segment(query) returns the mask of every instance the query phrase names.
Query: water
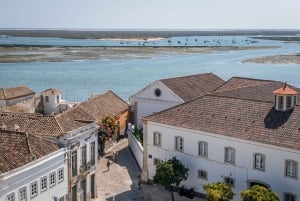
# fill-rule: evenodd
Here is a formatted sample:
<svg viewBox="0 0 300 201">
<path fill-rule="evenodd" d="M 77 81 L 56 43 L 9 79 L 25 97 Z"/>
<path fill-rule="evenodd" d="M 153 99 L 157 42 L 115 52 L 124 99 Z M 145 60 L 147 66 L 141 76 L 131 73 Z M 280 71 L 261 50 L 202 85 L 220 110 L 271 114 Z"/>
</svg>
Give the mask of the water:
<svg viewBox="0 0 300 201">
<path fill-rule="evenodd" d="M 163 78 L 194 74 L 212 72 L 226 80 L 233 76 L 238 76 L 285 81 L 300 88 L 300 65 L 294 64 L 260 64 L 240 63 L 245 59 L 261 56 L 281 54 L 298 53 L 300 50 L 300 44 L 294 43 L 284 43 L 277 41 L 251 39 L 245 36 L 207 36 L 209 37 L 200 36 L 198 37 L 175 37 L 167 39 L 163 39 L 155 42 L 156 45 L 169 45 L 168 41 L 187 41 L 189 46 L 199 45 L 203 46 L 205 41 L 211 41 L 211 46 L 215 46 L 214 42 L 221 46 L 235 45 L 239 46 L 268 45 L 280 46 L 280 48 L 236 51 L 230 51 L 210 53 L 170 54 L 166 56 L 155 56 L 150 58 L 140 59 L 85 61 L 59 62 L 5 63 L 0 63 L 0 87 L 10 87 L 18 85 L 27 85 L 38 93 L 48 88 L 60 89 L 63 93 L 63 98 L 72 101 L 82 101 L 94 94 L 98 94 L 103 93 L 108 90 L 112 90 L 125 100 L 135 93 L 154 81 Z M 19 44 L 52 45 L 86 46 L 93 45 L 120 45 L 120 41 L 109 41 L 89 40 L 50 38 L 10 37 L 1 36 L 0 39 L 0 44 Z M 124 46 L 141 45 L 138 41 L 130 41 L 129 44 L 123 43 Z M 145 45 L 154 45 L 149 42 Z M 205 42 L 206 46 L 210 42 Z"/>
</svg>

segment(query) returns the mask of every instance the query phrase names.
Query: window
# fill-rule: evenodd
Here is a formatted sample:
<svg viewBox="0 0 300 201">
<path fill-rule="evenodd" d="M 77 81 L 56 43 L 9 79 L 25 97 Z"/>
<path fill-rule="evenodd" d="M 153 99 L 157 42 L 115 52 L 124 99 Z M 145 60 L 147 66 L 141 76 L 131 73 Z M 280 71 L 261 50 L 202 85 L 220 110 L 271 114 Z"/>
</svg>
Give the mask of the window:
<svg viewBox="0 0 300 201">
<path fill-rule="evenodd" d="M 59 201 L 64 201 L 64 199 L 65 201 L 64 196 L 63 196 L 59 198 Z"/>
<path fill-rule="evenodd" d="M 49 96 L 45 96 L 45 101 L 48 102 L 49 102 Z"/>
<path fill-rule="evenodd" d="M 27 191 L 26 187 L 22 187 L 24 188 L 19 189 L 19 200 L 22 201 L 27 201 Z"/>
<path fill-rule="evenodd" d="M 15 201 L 15 194 L 13 193 L 11 193 L 6 196 L 6 201 Z"/>
<path fill-rule="evenodd" d="M 33 182 L 32 184 L 31 182 L 30 188 L 30 192 L 31 198 L 32 198 L 38 195 L 38 186 L 37 182 Z"/>
<path fill-rule="evenodd" d="M 294 97 L 294 105 L 296 105 L 297 101 L 297 97 L 295 95 Z"/>
<path fill-rule="evenodd" d="M 72 164 L 72 174 L 73 178 L 75 176 L 77 176 L 77 150 L 73 151 L 72 152 L 71 158 Z"/>
<path fill-rule="evenodd" d="M 50 184 L 49 186 L 51 187 L 55 185 L 56 183 L 56 176 L 55 172 L 52 172 L 52 174 L 51 172 L 49 176 Z"/>
<path fill-rule="evenodd" d="M 72 187 L 72 195 L 71 193 L 72 197 L 72 201 L 77 201 L 77 186 L 76 185 Z"/>
<path fill-rule="evenodd" d="M 91 158 L 90 156 L 91 160 L 91 164 L 92 166 L 95 165 L 95 157 L 96 159 L 95 154 L 96 154 L 95 149 L 95 142 L 92 142 L 90 146 Z"/>
<path fill-rule="evenodd" d="M 64 179 L 64 169 L 62 168 L 61 167 L 58 171 L 58 183 L 62 182 Z"/>
<path fill-rule="evenodd" d="M 283 96 L 279 96 L 278 99 L 279 99 L 278 102 L 278 106 L 279 110 L 283 110 Z"/>
<path fill-rule="evenodd" d="M 235 163 L 235 149 L 230 147 L 225 147 L 225 162 L 231 163 Z"/>
<path fill-rule="evenodd" d="M 292 104 L 292 97 L 291 96 L 287 96 L 286 99 L 286 109 L 290 109 Z"/>
<path fill-rule="evenodd" d="M 181 151 L 183 151 L 183 138 L 181 137 L 175 137 L 175 149 Z"/>
<path fill-rule="evenodd" d="M 199 178 L 207 180 L 207 172 L 203 170 L 198 170 L 198 178 Z"/>
<path fill-rule="evenodd" d="M 154 132 L 153 136 L 154 142 L 153 144 L 159 146 L 161 146 L 161 134 L 158 132 Z"/>
<path fill-rule="evenodd" d="M 289 177 L 296 178 L 297 178 L 297 171 L 298 165 L 296 161 L 290 160 L 286 160 L 285 165 L 285 175 Z"/>
<path fill-rule="evenodd" d="M 162 162 L 163 161 L 157 158 L 154 158 L 153 161 L 153 165 L 155 166 Z"/>
<path fill-rule="evenodd" d="M 225 183 L 232 187 L 233 189 L 234 187 L 234 179 L 230 177 L 224 177 L 224 183 Z"/>
<path fill-rule="evenodd" d="M 208 144 L 205 142 L 199 142 L 198 147 L 198 155 L 203 157 L 207 157 L 208 155 Z"/>
<path fill-rule="evenodd" d="M 290 193 L 284 193 L 284 200 L 282 201 L 296 201 L 296 196 L 294 194 Z"/>
<path fill-rule="evenodd" d="M 47 191 L 47 176 L 45 176 L 41 178 L 41 184 L 40 182 L 41 188 L 41 192 L 45 191 L 46 189 Z"/>
<path fill-rule="evenodd" d="M 59 95 L 57 95 L 57 103 L 59 103 Z"/>
<path fill-rule="evenodd" d="M 81 165 L 84 166 L 85 166 L 87 162 L 86 153 L 86 145 L 82 147 L 81 150 Z"/>
<path fill-rule="evenodd" d="M 158 88 L 156 88 L 154 92 L 157 97 L 159 97 L 161 94 L 161 90 Z"/>
<path fill-rule="evenodd" d="M 261 170 L 265 170 L 265 156 L 262 154 L 256 153 L 258 154 L 254 154 L 254 168 L 257 169 Z"/>
</svg>

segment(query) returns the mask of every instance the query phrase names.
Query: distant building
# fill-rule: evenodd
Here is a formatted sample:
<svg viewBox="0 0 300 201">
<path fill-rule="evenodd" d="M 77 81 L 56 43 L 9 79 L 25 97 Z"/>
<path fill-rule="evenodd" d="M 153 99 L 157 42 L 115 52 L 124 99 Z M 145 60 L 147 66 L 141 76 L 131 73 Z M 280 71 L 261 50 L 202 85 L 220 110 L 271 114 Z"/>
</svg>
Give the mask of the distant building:
<svg viewBox="0 0 300 201">
<path fill-rule="evenodd" d="M 23 200 L 34 200 L 38 201 L 53 200 L 67 200 L 68 196 L 68 189 L 67 162 L 66 157 L 67 153 L 65 148 L 59 149 L 57 144 L 35 135 L 23 132 L 2 130 L 0 127 L 0 147 L 1 151 L 0 158 L 0 200 L 6 201 Z"/>
<path fill-rule="evenodd" d="M 0 115 L 0 127 L 3 129 L 31 133 L 42 137 L 56 143 L 61 147 L 67 148 L 66 149 L 67 154 L 65 156 L 67 160 L 67 179 L 69 200 L 85 201 L 96 198 L 97 194 L 97 186 L 98 164 L 97 162 L 98 154 L 97 150 L 98 146 L 97 136 L 98 132 L 98 125 L 96 121 L 88 121 L 85 117 L 80 114 L 75 118 L 67 113 L 65 113 L 60 116 L 45 116 L 40 114 L 12 113 L 2 112 Z"/>
<path fill-rule="evenodd" d="M 179 77 L 164 79 L 155 81 L 138 92 L 130 97 L 130 103 L 132 122 L 134 124 L 139 128 L 142 128 L 142 123 L 141 118 L 166 109 L 183 103 L 205 95 L 209 93 L 224 83 L 224 80 L 212 73 L 205 73 L 207 74 L 202 74 Z"/>
<path fill-rule="evenodd" d="M 9 112 L 21 112 L 34 113 L 35 111 L 35 107 L 34 100 L 35 92 L 30 89 L 26 86 L 16 86 L 18 87 L 6 88 L 0 88 L 0 111 Z"/>
<path fill-rule="evenodd" d="M 175 156 L 185 165 L 189 168 L 189 178 L 181 184 L 188 188 L 193 188 L 198 192 L 204 194 L 203 185 L 214 182 L 224 182 L 231 185 L 235 195 L 233 201 L 240 200 L 239 193 L 255 185 L 260 185 L 271 189 L 276 192 L 282 201 L 298 200 L 300 196 L 299 170 L 300 154 L 300 120 L 299 89 L 281 82 L 266 80 L 233 77 L 209 94 L 149 116 L 143 118 L 144 150 L 142 180 L 152 180 L 155 174 L 156 166 L 161 160 L 166 160 Z"/>
</svg>

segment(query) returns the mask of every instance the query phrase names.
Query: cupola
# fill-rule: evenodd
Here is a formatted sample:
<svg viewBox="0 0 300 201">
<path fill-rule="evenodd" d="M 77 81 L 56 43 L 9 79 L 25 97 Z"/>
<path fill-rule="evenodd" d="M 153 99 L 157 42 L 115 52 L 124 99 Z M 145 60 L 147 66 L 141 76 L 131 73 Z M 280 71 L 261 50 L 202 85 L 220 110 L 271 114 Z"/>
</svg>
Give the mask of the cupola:
<svg viewBox="0 0 300 201">
<path fill-rule="evenodd" d="M 298 92 L 291 88 L 285 83 L 284 86 L 272 92 L 275 96 L 275 100 L 274 107 L 277 111 L 284 111 L 282 112 L 292 109 L 297 103 L 297 98 Z"/>
</svg>

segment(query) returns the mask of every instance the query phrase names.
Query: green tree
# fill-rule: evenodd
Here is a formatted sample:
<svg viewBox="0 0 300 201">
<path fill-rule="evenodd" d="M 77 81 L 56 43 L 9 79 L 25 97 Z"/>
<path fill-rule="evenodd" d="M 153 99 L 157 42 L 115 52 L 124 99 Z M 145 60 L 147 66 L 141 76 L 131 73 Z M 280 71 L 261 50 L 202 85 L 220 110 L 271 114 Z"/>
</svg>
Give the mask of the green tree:
<svg viewBox="0 0 300 201">
<path fill-rule="evenodd" d="M 119 131 L 119 125 L 116 119 L 112 116 L 105 116 L 100 120 L 99 127 L 99 131 L 98 133 L 100 146 L 101 148 L 101 152 L 103 152 L 105 147 L 105 142 L 110 139 L 117 140 Z"/>
<path fill-rule="evenodd" d="M 232 199 L 234 195 L 230 185 L 227 184 L 219 182 L 215 183 L 213 183 L 204 185 L 203 188 L 205 190 L 206 194 L 207 201 L 228 201 Z"/>
<path fill-rule="evenodd" d="M 164 161 L 160 163 L 156 166 L 156 173 L 154 177 L 154 182 L 164 186 L 170 189 L 170 190 L 172 201 L 174 201 L 174 195 L 173 190 L 174 192 L 173 185 L 177 187 L 179 187 L 181 181 L 186 180 L 188 177 L 188 173 L 189 169 L 182 164 L 176 157 L 172 157 L 174 158 Z"/>
<path fill-rule="evenodd" d="M 241 197 L 243 201 L 279 201 L 279 199 L 277 195 L 271 189 L 263 187 L 264 186 L 255 185 L 251 187 L 251 188 L 240 193 Z"/>
</svg>

